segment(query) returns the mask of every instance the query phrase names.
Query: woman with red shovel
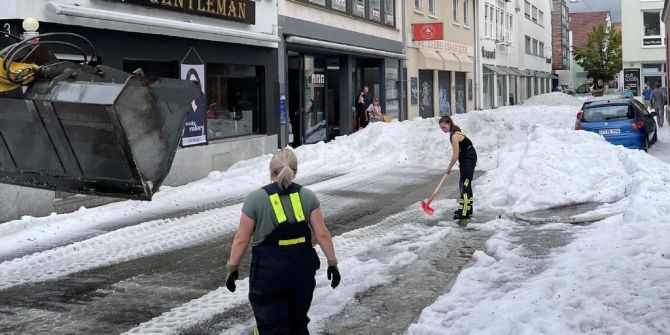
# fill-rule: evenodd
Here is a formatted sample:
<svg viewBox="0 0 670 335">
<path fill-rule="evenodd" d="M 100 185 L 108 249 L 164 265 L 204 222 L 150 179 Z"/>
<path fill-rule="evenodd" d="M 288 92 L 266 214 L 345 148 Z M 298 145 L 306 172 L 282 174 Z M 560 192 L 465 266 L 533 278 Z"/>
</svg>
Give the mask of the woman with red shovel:
<svg viewBox="0 0 670 335">
<path fill-rule="evenodd" d="M 471 182 L 473 177 L 477 159 L 476 151 L 470 139 L 463 134 L 458 126 L 454 124 L 450 116 L 442 116 L 439 121 L 440 128 L 446 133 L 450 133 L 450 140 L 452 147 L 452 156 L 445 174 L 437 188 L 431 197 L 427 202 L 422 201 L 422 206 L 425 212 L 431 215 L 434 211 L 429 205 L 447 175 L 451 174 L 451 170 L 457 161 L 459 162 L 460 174 L 459 188 L 460 192 L 459 205 L 458 209 L 454 213 L 454 220 L 466 219 L 471 217 L 473 210 L 473 198 Z"/>
</svg>

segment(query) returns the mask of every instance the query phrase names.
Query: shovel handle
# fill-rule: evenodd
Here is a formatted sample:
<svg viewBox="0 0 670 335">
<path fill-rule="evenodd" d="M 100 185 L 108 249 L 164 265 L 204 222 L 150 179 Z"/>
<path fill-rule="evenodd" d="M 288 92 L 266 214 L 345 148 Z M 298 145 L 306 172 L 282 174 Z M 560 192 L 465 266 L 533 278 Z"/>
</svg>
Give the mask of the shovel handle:
<svg viewBox="0 0 670 335">
<path fill-rule="evenodd" d="M 431 196 L 428 200 L 428 201 L 426 202 L 430 204 L 437 193 L 448 175 L 446 172 L 441 179 L 439 183 Z"/>
</svg>

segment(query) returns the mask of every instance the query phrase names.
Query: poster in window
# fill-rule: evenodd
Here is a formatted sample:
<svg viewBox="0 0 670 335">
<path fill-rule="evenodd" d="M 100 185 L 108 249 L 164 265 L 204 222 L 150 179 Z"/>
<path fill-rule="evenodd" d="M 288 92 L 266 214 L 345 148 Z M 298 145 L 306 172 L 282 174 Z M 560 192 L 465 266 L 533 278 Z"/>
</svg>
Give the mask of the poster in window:
<svg viewBox="0 0 670 335">
<path fill-rule="evenodd" d="M 385 14 L 385 23 L 388 24 L 393 25 L 394 23 L 394 9 L 395 3 L 394 5 L 394 0 L 384 0 L 385 4 L 384 8 Z"/>
<path fill-rule="evenodd" d="M 456 92 L 455 100 L 456 100 L 455 104 L 457 114 L 461 114 L 466 112 L 466 106 L 465 102 L 466 96 L 466 92 L 465 73 L 461 72 L 457 72 L 455 79 L 455 94 Z"/>
<path fill-rule="evenodd" d="M 364 17 L 365 17 L 365 0 L 353 0 L 353 14 L 357 16 Z"/>
<path fill-rule="evenodd" d="M 414 105 L 418 104 L 418 81 L 417 77 L 412 77 L 410 78 L 411 98 L 411 104 Z"/>
<path fill-rule="evenodd" d="M 446 71 L 438 71 L 438 95 L 439 101 L 438 106 L 440 115 L 451 115 L 451 77 L 450 72 Z"/>
<path fill-rule="evenodd" d="M 640 81 L 640 68 L 626 68 L 622 71 L 624 71 L 624 86 L 628 85 L 634 96 L 640 95 L 639 89 Z"/>
<path fill-rule="evenodd" d="M 370 0 L 370 18 L 371 20 L 380 21 L 381 19 L 381 0 Z"/>
<path fill-rule="evenodd" d="M 331 7 L 334 9 L 346 12 L 347 8 L 346 7 L 346 0 L 332 0 Z"/>
<path fill-rule="evenodd" d="M 424 118 L 434 117 L 433 84 L 433 70 L 419 70 L 419 115 Z"/>
<path fill-rule="evenodd" d="M 325 6 L 326 5 L 325 0 L 309 0 L 310 3 L 313 3 Z"/>
<path fill-rule="evenodd" d="M 203 94 L 193 100 L 189 106 L 182 136 L 181 145 L 183 147 L 207 143 L 205 126 L 207 109 L 207 99 L 205 93 L 205 67 L 194 49 L 191 49 L 180 65 L 180 78 L 184 80 L 190 80 L 197 83 L 202 93 Z M 193 52 L 196 57 L 189 57 Z M 199 62 L 199 64 L 192 64 Z"/>
</svg>

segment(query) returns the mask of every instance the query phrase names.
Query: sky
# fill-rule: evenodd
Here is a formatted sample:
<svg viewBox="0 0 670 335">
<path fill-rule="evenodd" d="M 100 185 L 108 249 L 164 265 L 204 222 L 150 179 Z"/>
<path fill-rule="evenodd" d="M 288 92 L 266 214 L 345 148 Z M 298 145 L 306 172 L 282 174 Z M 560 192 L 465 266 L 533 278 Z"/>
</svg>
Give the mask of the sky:
<svg viewBox="0 0 670 335">
<path fill-rule="evenodd" d="M 579 12 L 600 11 L 609 10 L 612 18 L 612 22 L 621 22 L 621 0 L 578 0 L 574 3 L 571 2 L 571 0 L 567 0 L 566 2 L 571 12 Z"/>
<path fill-rule="evenodd" d="M 469 135 L 478 151 L 478 169 L 485 173 L 473 183 L 479 211 L 493 213 L 527 212 L 589 201 L 604 204 L 583 215 L 608 214 L 608 218 L 588 225 L 548 224 L 537 229 L 565 231 L 575 239 L 541 257 L 530 257 L 514 233 L 529 228 L 528 224 L 505 217 L 486 222 L 468 224 L 469 228 L 493 233 L 483 249 L 475 251 L 471 265 L 461 271 L 451 289 L 425 308 L 406 334 L 418 335 L 451 334 L 661 334 L 670 327 L 670 233 L 670 165 L 670 128 L 660 128 L 659 141 L 648 153 L 611 145 L 596 134 L 573 130 L 575 116 L 582 102 L 560 92 L 530 98 L 524 105 L 454 115 L 454 121 Z M 122 226 L 129 219 L 140 219 L 175 206 L 243 195 L 267 182 L 270 154 L 236 164 L 228 170 L 213 172 L 205 179 L 179 187 L 162 187 L 152 202 L 128 201 L 41 218 L 27 217 L 0 225 L 0 256 L 11 259 L 0 264 L 0 290 L 36 281 L 60 278 L 80 271 L 123 262 L 196 244 L 236 231 L 241 205 L 227 206 L 176 219 L 148 221 L 138 225 Z M 432 227 L 411 219 L 423 214 L 418 204 L 395 214 L 409 219 L 387 218 L 375 224 L 333 237 L 340 267 L 347 273 L 337 290 L 330 289 L 323 267 L 316 273 L 317 283 L 310 315 L 310 331 L 319 334 L 328 318 L 337 314 L 361 292 L 389 283 L 417 258 L 419 251 L 432 248 L 450 234 L 458 234 L 451 223 L 439 221 Z M 436 118 L 409 121 L 372 124 L 363 130 L 327 143 L 301 146 L 295 150 L 300 163 L 298 179 L 323 174 L 343 176 L 309 186 L 317 195 L 349 185 L 350 179 L 369 172 L 419 166 L 428 169 L 444 169 L 448 156 L 434 154 L 449 146 L 448 137 L 439 129 Z M 221 287 L 130 329 L 128 333 L 177 333 L 221 313 L 247 303 L 248 279 L 239 280 L 235 294 Z M 437 198 L 433 203 L 437 218 L 456 205 L 456 199 Z M 237 334 L 254 323 L 252 317 L 224 334 Z M 63 245 L 31 254 L 29 249 L 54 244 Z M 369 257 L 382 251 L 384 257 Z M 317 247 L 322 263 L 326 260 Z"/>
</svg>

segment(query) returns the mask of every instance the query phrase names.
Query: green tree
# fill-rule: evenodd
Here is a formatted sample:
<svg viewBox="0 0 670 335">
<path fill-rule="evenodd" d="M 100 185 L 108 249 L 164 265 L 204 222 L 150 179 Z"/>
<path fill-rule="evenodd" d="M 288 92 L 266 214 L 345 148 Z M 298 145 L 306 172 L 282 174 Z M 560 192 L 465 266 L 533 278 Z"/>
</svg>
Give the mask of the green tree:
<svg viewBox="0 0 670 335">
<path fill-rule="evenodd" d="M 595 27 L 588 35 L 588 40 L 586 48 L 573 47 L 573 53 L 576 63 L 583 67 L 587 73 L 589 78 L 591 78 L 595 81 L 602 79 L 606 82 L 612 80 L 622 69 L 622 36 L 620 32 L 613 28 L 608 28 L 602 24 Z"/>
</svg>

